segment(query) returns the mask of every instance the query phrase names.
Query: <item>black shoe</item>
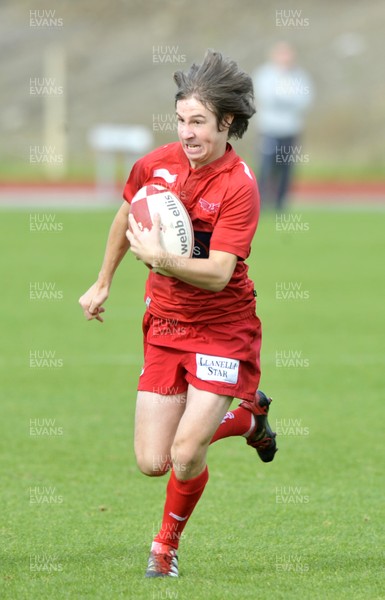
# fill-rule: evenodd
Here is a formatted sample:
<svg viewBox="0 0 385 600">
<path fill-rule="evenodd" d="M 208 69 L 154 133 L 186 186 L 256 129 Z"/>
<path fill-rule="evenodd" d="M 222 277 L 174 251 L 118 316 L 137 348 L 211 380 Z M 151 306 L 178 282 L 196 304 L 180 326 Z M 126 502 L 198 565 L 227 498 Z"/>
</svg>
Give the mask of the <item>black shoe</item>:
<svg viewBox="0 0 385 600">
<path fill-rule="evenodd" d="M 271 462 L 274 458 L 274 456 L 278 449 L 276 445 L 276 433 L 271 430 L 267 417 L 272 399 L 267 397 L 262 391 L 257 390 L 254 401 L 252 402 L 244 400 L 239 405 L 253 413 L 256 419 L 256 425 L 254 429 L 247 438 L 247 444 L 256 449 L 257 452 L 260 458 L 263 462 Z"/>
</svg>

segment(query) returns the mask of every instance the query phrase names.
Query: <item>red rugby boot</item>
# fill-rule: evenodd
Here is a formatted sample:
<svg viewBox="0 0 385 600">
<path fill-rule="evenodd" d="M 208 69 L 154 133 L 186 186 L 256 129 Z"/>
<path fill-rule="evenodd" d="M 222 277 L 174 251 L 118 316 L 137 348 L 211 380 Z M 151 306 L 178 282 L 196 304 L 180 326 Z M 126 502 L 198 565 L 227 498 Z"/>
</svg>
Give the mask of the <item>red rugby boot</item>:
<svg viewBox="0 0 385 600">
<path fill-rule="evenodd" d="M 148 561 L 148 566 L 146 572 L 145 577 L 178 577 L 178 558 L 176 549 L 166 544 L 153 541 Z"/>
</svg>

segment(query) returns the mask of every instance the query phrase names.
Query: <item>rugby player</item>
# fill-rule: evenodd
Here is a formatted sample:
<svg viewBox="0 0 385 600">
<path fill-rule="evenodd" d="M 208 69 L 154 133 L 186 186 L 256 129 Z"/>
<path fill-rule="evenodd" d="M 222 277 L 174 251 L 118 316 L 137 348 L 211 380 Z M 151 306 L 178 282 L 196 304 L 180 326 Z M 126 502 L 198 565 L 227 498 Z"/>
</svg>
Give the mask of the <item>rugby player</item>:
<svg viewBox="0 0 385 600">
<path fill-rule="evenodd" d="M 244 436 L 265 463 L 273 460 L 276 449 L 275 435 L 267 422 L 270 399 L 258 389 L 260 374 L 261 323 L 256 314 L 256 295 L 246 264 L 259 216 L 259 194 L 254 174 L 227 141 L 231 138 L 241 138 L 247 129 L 249 120 L 255 112 L 252 80 L 235 62 L 209 49 L 201 65 L 193 64 L 187 72 L 178 71 L 174 75 L 177 91 L 175 99 L 179 141 L 156 149 L 137 161 L 132 169 L 124 190 L 124 201 L 112 223 L 102 266 L 97 280 L 79 301 L 88 320 L 103 321 L 104 307 L 115 271 L 128 249 L 135 257 L 151 267 L 162 267 L 169 277 L 149 270 L 145 293 L 146 310 L 143 321 L 144 343 L 144 366 L 139 379 L 135 421 L 135 454 L 140 471 L 149 476 L 159 476 L 170 472 L 161 527 L 151 545 L 146 577 L 178 576 L 178 548 L 180 537 L 208 481 L 207 452 L 210 443 L 229 436 Z M 182 260 L 164 251 L 160 243 L 160 223 L 157 217 L 151 231 L 141 231 L 130 212 L 130 200 L 142 186 L 150 184 L 160 184 L 170 189 L 182 200 L 192 220 L 195 240 L 193 257 Z M 242 400 L 238 408 L 229 410 L 233 397 Z"/>
</svg>

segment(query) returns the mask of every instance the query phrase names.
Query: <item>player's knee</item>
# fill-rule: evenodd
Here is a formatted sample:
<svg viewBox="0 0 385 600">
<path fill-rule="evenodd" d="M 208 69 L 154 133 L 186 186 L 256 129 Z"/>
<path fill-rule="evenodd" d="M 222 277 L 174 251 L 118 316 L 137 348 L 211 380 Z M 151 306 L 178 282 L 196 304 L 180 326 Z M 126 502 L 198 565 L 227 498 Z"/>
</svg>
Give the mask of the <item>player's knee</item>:
<svg viewBox="0 0 385 600">
<path fill-rule="evenodd" d="M 201 464 L 206 452 L 206 445 L 196 443 L 192 443 L 188 440 L 180 440 L 176 439 L 173 444 L 171 450 L 172 463 L 180 470 L 192 472 L 197 466 Z"/>
<path fill-rule="evenodd" d="M 171 466 L 171 456 L 165 456 L 153 454 L 151 455 L 143 454 L 136 452 L 136 459 L 138 467 L 142 473 L 150 477 L 156 477 L 161 476 L 165 474 L 170 470 Z"/>
</svg>

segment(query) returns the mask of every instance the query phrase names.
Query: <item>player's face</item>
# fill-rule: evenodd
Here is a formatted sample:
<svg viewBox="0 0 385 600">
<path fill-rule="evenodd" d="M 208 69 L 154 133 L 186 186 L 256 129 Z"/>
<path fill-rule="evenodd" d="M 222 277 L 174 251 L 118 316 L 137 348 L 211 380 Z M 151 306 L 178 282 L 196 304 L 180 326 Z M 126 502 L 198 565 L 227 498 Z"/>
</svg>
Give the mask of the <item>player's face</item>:
<svg viewBox="0 0 385 600">
<path fill-rule="evenodd" d="M 186 99 L 178 101 L 176 109 L 178 124 L 178 135 L 184 151 L 192 167 L 197 168 L 207 164 L 221 157 L 225 152 L 228 132 L 227 128 L 222 131 L 218 131 L 216 116 L 198 100 L 194 96 Z"/>
</svg>

